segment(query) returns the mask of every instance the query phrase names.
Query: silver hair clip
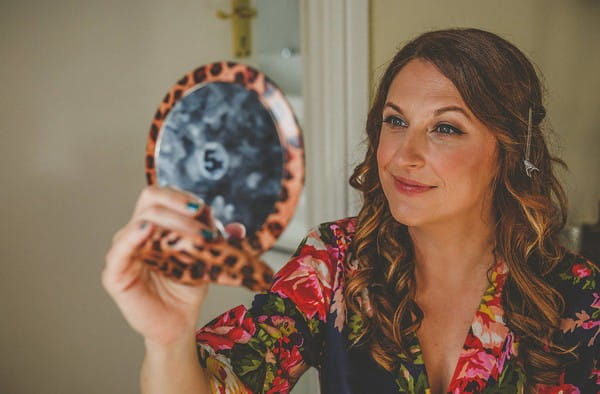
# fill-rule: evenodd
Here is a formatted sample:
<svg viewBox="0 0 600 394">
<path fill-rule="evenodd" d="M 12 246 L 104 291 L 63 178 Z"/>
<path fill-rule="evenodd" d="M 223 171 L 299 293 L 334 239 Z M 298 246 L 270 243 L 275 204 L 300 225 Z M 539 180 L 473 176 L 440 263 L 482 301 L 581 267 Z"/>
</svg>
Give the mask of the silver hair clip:
<svg viewBox="0 0 600 394">
<path fill-rule="evenodd" d="M 526 145 L 526 150 L 524 162 L 525 170 L 526 174 L 531 178 L 531 173 L 534 171 L 541 171 L 529 161 L 529 158 L 531 146 L 532 120 L 532 109 L 530 106 L 528 117 L 528 127 Z"/>
</svg>

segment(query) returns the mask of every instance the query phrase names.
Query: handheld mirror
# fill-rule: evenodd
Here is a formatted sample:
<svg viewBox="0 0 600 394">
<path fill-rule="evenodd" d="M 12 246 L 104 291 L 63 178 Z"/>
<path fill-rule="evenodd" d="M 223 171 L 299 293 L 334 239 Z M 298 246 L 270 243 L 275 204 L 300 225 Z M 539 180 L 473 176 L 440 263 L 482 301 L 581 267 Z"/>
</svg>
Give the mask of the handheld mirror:
<svg viewBox="0 0 600 394">
<path fill-rule="evenodd" d="M 271 269 L 259 260 L 258 256 L 270 248 L 285 229 L 293 214 L 299 198 L 304 179 L 304 154 L 301 130 L 290 105 L 279 88 L 264 74 L 246 65 L 229 62 L 219 62 L 199 67 L 182 77 L 167 94 L 159 106 L 152 123 L 146 151 L 146 175 L 148 184 L 173 187 L 197 195 L 209 206 L 217 220 L 224 225 L 234 222 L 242 223 L 246 228 L 246 237 L 240 240 L 226 239 L 220 234 L 193 237 L 162 229 L 157 230 L 139 251 L 142 259 L 153 268 L 183 283 L 194 284 L 206 281 L 245 286 L 253 290 L 267 289 L 272 277 Z"/>
</svg>

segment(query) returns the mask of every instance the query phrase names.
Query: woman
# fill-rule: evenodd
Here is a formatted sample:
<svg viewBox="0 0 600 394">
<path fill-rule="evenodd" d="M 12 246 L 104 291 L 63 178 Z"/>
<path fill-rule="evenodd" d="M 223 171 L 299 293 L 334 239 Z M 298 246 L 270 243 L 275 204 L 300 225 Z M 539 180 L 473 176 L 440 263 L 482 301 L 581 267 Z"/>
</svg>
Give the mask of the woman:
<svg viewBox="0 0 600 394">
<path fill-rule="evenodd" d="M 563 163 L 549 155 L 540 124 L 545 115 L 540 84 L 532 65 L 518 49 L 496 35 L 472 28 L 425 33 L 405 46 L 395 56 L 382 79 L 367 121 L 368 147 L 365 159 L 356 169 L 349 182 L 363 194 L 363 205 L 358 217 L 323 224 L 307 235 L 290 261 L 279 271 L 269 292 L 257 295 L 250 310 L 240 306 L 224 314 L 193 335 L 206 287 L 184 287 L 148 272 L 131 256 L 156 225 L 185 232 L 200 231 L 187 210 L 189 196 L 167 189 L 149 188 L 142 193 L 130 224 L 118 233 L 109 252 L 103 282 L 132 326 L 145 337 L 147 353 L 142 370 L 142 391 L 159 393 L 238 392 L 287 392 L 310 365 L 319 368 L 323 393 L 471 392 L 569 392 L 594 393 L 600 391 L 600 298 L 597 286 L 598 268 L 583 258 L 567 253 L 557 238 L 565 222 L 566 204 L 563 191 L 554 174 L 553 163 Z M 228 227 L 233 236 L 241 236 L 239 225 Z"/>
</svg>

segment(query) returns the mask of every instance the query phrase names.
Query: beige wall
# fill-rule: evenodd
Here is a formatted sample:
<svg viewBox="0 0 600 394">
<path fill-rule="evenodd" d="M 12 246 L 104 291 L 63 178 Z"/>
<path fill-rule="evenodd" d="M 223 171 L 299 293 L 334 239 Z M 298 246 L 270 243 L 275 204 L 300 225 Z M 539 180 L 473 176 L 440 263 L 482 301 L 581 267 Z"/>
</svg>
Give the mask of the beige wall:
<svg viewBox="0 0 600 394">
<path fill-rule="evenodd" d="M 0 248 L 2 255 L 2 272 L 0 276 L 0 393 L 137 393 L 138 372 L 143 350 L 141 339 L 131 331 L 101 287 L 99 280 L 105 253 L 113 232 L 128 219 L 134 202 L 144 183 L 144 149 L 151 118 L 158 104 L 171 85 L 185 72 L 200 64 L 229 57 L 229 24 L 214 18 L 215 7 L 224 2 L 189 0 L 67 1 L 4 1 L 0 6 L 0 134 L 1 179 L 0 200 Z M 212 291 L 203 316 L 210 316 L 249 299 L 249 293 L 242 290 Z"/>
<path fill-rule="evenodd" d="M 163 96 L 184 73 L 202 64 L 230 58 L 230 24 L 214 17 L 219 6 L 228 7 L 229 0 L 143 0 L 112 1 L 26 0 L 0 3 L 0 174 L 0 250 L 2 258 L 0 283 L 0 393 L 20 394 L 41 393 L 110 393 L 121 394 L 138 392 L 139 367 L 143 356 L 143 341 L 128 326 L 100 285 L 100 275 L 113 233 L 127 221 L 140 191 L 145 184 L 144 161 L 146 140 L 152 117 Z M 243 288 L 211 287 L 201 315 L 200 325 L 238 304 L 249 304 L 253 294 Z M 313 374 L 305 374 L 294 392 L 309 393 L 315 380 Z M 264 258 L 275 266 L 281 265 L 289 255 L 272 251 Z M 256 65 L 256 57 L 243 61 Z"/>
<path fill-rule="evenodd" d="M 458 0 L 450 2 L 434 0 L 371 0 L 371 60 L 370 64 L 373 82 L 383 73 L 385 66 L 402 43 L 424 31 L 450 27 L 477 27 L 500 34 L 521 48 L 537 65 L 543 72 L 548 90 L 547 105 L 549 123 L 554 132 L 550 137 L 556 152 L 565 159 L 571 170 L 564 175 L 570 202 L 569 207 L 570 223 L 577 225 L 583 222 L 595 222 L 598 215 L 597 205 L 600 198 L 600 126 L 600 53 L 598 45 L 600 34 L 600 2 L 584 0 L 512 0 L 498 1 Z"/>
</svg>

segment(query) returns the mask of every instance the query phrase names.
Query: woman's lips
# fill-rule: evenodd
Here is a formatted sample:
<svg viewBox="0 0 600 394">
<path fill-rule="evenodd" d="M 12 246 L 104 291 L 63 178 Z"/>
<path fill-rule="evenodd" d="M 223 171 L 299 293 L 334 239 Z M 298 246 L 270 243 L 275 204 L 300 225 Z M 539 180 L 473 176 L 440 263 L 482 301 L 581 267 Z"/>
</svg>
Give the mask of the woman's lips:
<svg viewBox="0 0 600 394">
<path fill-rule="evenodd" d="M 395 185 L 397 190 L 405 194 L 413 195 L 423 193 L 427 191 L 431 190 L 437 186 L 426 185 L 416 181 L 401 177 L 394 177 Z"/>
</svg>

